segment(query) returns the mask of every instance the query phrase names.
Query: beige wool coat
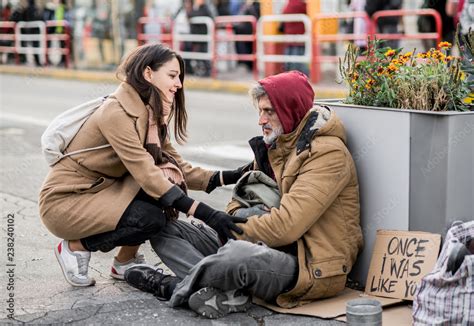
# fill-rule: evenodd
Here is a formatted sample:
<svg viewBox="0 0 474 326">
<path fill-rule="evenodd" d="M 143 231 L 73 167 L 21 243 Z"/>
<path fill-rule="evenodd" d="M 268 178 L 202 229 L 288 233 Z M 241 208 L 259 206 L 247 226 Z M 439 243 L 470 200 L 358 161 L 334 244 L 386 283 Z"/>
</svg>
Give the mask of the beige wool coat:
<svg viewBox="0 0 474 326">
<path fill-rule="evenodd" d="M 237 224 L 244 231 L 243 235 L 235 235 L 240 239 L 254 242 L 261 241 L 271 247 L 276 248 L 297 242 L 299 273 L 295 287 L 277 298 L 278 305 L 288 308 L 307 303 L 315 299 L 333 296 L 344 289 L 347 277 L 363 244 L 360 220 L 359 187 L 354 162 L 345 144 L 346 138 L 342 123 L 335 113 L 325 108 L 314 107 L 303 119 L 295 131 L 277 138 L 276 145 L 268 150 L 268 157 L 282 197 L 279 208 L 272 208 L 269 214 L 250 217 L 245 224 Z M 227 207 L 227 212 L 232 213 L 241 205 L 233 200 Z M 315 111 L 319 113 L 316 121 L 310 120 Z"/>
<path fill-rule="evenodd" d="M 67 148 L 67 152 L 108 144 L 112 146 L 107 148 L 91 151 L 64 158 L 51 168 L 40 190 L 39 201 L 40 215 L 45 226 L 56 236 L 68 240 L 73 240 L 113 230 L 115 229 L 123 213 L 141 188 L 152 197 L 158 199 L 172 187 L 171 183 L 164 175 L 160 168 L 155 165 L 152 157 L 144 147 L 148 126 L 148 112 L 139 95 L 131 85 L 123 81 L 117 89 L 85 123 Z M 214 171 L 193 167 L 181 158 L 168 139 L 162 146 L 162 150 L 174 157 L 182 169 L 188 188 L 192 190 L 205 190 Z"/>
</svg>

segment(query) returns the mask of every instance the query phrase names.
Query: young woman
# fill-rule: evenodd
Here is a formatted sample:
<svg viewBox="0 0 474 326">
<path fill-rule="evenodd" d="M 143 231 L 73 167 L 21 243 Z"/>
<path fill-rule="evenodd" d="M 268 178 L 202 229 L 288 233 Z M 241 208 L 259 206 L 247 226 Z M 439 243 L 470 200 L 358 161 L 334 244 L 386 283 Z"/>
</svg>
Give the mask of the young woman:
<svg viewBox="0 0 474 326">
<path fill-rule="evenodd" d="M 159 43 L 136 48 L 120 66 L 117 75 L 122 82 L 117 89 L 85 123 L 67 148 L 67 152 L 108 144 L 112 146 L 63 158 L 50 171 L 41 189 L 39 201 L 40 215 L 45 226 L 55 235 L 63 239 L 55 249 L 55 253 L 67 281 L 74 286 L 89 286 L 95 284 L 95 280 L 87 275 L 91 252 L 98 251 L 107 252 L 118 246 L 122 247 L 113 261 L 111 277 L 122 279 L 126 269 L 136 264 L 144 263 L 143 255 L 137 254 L 138 246 L 157 233 L 167 222 L 176 218 L 180 211 L 202 220 L 215 230 L 224 242 L 232 236 L 230 230 L 241 231 L 234 223 L 241 220 L 193 200 L 186 195 L 187 189 L 211 191 L 218 186 L 236 182 L 243 172 L 243 168 L 232 171 L 215 172 L 193 167 L 182 159 L 170 143 L 168 125 L 173 119 L 175 139 L 181 143 L 185 141 L 187 118 L 183 91 L 184 67 L 182 57 Z"/>
</svg>

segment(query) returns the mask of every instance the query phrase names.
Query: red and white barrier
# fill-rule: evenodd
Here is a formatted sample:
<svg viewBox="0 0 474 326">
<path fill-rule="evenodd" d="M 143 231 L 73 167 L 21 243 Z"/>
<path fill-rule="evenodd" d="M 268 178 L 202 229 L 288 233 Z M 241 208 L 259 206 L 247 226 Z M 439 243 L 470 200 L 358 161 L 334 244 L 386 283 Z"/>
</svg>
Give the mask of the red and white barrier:
<svg viewBox="0 0 474 326">
<path fill-rule="evenodd" d="M 307 63 L 310 67 L 312 58 L 312 23 L 309 17 L 303 14 L 288 14 L 284 15 L 273 15 L 263 16 L 258 20 L 257 27 L 257 51 L 258 69 L 260 74 L 264 73 L 265 63 L 268 62 L 277 62 L 284 63 L 286 62 Z M 284 22 L 303 22 L 305 29 L 305 33 L 303 34 L 282 35 L 278 34 L 273 34 L 269 35 L 264 33 L 264 25 L 267 23 L 281 23 Z M 265 43 L 303 43 L 305 47 L 305 51 L 304 55 L 291 55 L 269 54 L 265 54 Z"/>
<path fill-rule="evenodd" d="M 172 47 L 173 32 L 174 24 L 170 18 L 156 18 L 142 17 L 138 19 L 137 28 L 137 37 L 138 45 L 141 45 L 149 43 L 158 42 L 167 44 L 170 47 Z"/>
<path fill-rule="evenodd" d="M 15 27 L 16 23 L 8 21 L 0 21 L 0 39 L 3 45 L 0 45 L 0 53 L 11 53 L 15 55 L 15 60 L 18 65 L 19 63 L 19 57 L 15 47 L 15 37 L 16 39 Z M 9 43 L 11 45 L 6 45 Z"/>
<path fill-rule="evenodd" d="M 14 53 L 17 65 L 19 62 L 19 54 L 31 54 L 38 55 L 41 63 L 48 64 L 48 56 L 57 53 L 65 56 L 65 65 L 67 69 L 70 65 L 71 47 L 71 28 L 67 21 L 61 20 L 59 21 L 40 21 L 0 22 L 0 40 L 5 41 L 10 41 L 12 45 L 6 46 L 0 46 L 0 53 Z M 54 47 L 48 46 L 48 43 L 59 45 Z M 48 34 L 48 29 L 54 29 L 54 32 Z"/>
<path fill-rule="evenodd" d="M 372 17 L 372 22 L 374 27 L 375 36 L 377 39 L 384 40 L 416 40 L 431 39 L 436 40 L 436 44 L 439 44 L 441 42 L 442 32 L 442 24 L 441 17 L 438 11 L 431 9 L 416 9 L 412 10 L 387 10 L 375 12 Z M 432 16 L 435 21 L 435 27 L 436 31 L 433 33 L 414 33 L 410 34 L 402 33 L 395 33 L 389 34 L 379 33 L 375 32 L 376 27 L 379 19 L 387 17 L 404 17 L 407 16 Z"/>
<path fill-rule="evenodd" d="M 57 54 L 64 55 L 65 59 L 65 67 L 69 68 L 70 64 L 71 48 L 71 32 L 70 27 L 68 22 L 64 20 L 56 20 L 54 21 L 46 21 L 46 31 L 50 28 L 54 28 L 56 32 L 52 33 L 46 33 L 46 41 L 50 43 L 46 51 L 46 58 L 48 59 L 52 55 Z M 51 46 L 54 44 L 58 45 L 60 46 Z"/>
<path fill-rule="evenodd" d="M 253 69 L 254 79 L 258 78 L 256 46 L 256 29 L 257 21 L 255 17 L 250 15 L 237 15 L 233 16 L 219 16 L 214 18 L 215 30 L 215 47 L 214 54 L 215 52 L 214 61 L 212 67 L 212 77 L 215 78 L 217 73 L 217 61 L 225 60 L 230 61 L 238 60 L 243 61 L 249 61 L 253 62 Z M 220 54 L 217 50 L 217 44 L 220 42 L 231 42 L 235 45 L 235 42 L 252 42 L 252 48 L 253 50 L 251 54 Z M 233 24 L 239 24 L 237 23 L 251 24 L 252 34 L 235 34 L 233 30 Z M 226 31 L 225 35 L 218 35 L 217 30 L 220 26 L 224 26 Z"/>
<path fill-rule="evenodd" d="M 181 56 L 185 59 L 208 60 L 212 63 L 214 61 L 215 45 L 214 47 L 215 39 L 214 41 L 215 27 L 214 22 L 212 18 L 204 16 L 200 17 L 194 17 L 189 20 L 190 25 L 195 24 L 205 24 L 207 28 L 207 34 L 186 34 L 178 33 L 174 28 L 172 40 L 174 50 L 179 52 Z M 205 52 L 181 51 L 181 42 L 203 43 L 207 43 L 207 51 Z"/>
<path fill-rule="evenodd" d="M 359 12 L 336 13 L 330 14 L 317 14 L 313 19 L 313 28 L 315 32 L 327 20 L 356 19 L 363 19 L 366 26 L 366 32 L 357 34 L 353 33 L 341 34 L 343 33 L 337 33 L 333 34 L 327 33 L 321 34 L 313 33 L 313 51 L 311 80 L 315 83 L 319 82 L 321 78 L 321 63 L 326 62 L 337 63 L 340 57 L 336 55 L 323 55 L 321 48 L 323 43 L 338 43 L 348 41 L 367 40 L 369 36 L 373 33 L 372 22 L 366 12 L 359 11 Z"/>
</svg>

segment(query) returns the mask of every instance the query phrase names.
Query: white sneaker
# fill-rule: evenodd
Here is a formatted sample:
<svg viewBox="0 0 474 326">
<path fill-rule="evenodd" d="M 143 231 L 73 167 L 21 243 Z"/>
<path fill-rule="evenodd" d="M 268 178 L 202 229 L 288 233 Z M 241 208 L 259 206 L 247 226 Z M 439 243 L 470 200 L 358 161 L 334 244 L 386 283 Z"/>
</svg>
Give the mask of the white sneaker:
<svg viewBox="0 0 474 326">
<path fill-rule="evenodd" d="M 153 267 L 152 265 L 147 265 L 143 254 L 139 253 L 137 253 L 134 258 L 122 263 L 118 262 L 116 258 L 114 256 L 113 266 L 112 264 L 110 276 L 113 278 L 121 280 L 124 280 L 124 274 L 126 270 L 133 266 L 141 265 Z"/>
<path fill-rule="evenodd" d="M 69 241 L 63 239 L 55 248 L 55 255 L 59 263 L 66 281 L 72 285 L 80 287 L 91 286 L 95 284 L 95 280 L 88 276 L 88 267 L 91 255 L 90 251 L 76 251 L 72 252 L 69 248 Z"/>
</svg>

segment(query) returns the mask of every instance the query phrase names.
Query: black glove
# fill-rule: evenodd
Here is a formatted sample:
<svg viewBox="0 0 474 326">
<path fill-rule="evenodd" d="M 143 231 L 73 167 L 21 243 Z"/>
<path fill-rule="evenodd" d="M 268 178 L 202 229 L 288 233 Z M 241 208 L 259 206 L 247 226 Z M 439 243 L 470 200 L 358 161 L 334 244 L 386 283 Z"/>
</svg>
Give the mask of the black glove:
<svg viewBox="0 0 474 326">
<path fill-rule="evenodd" d="M 234 223 L 244 223 L 248 220 L 246 218 L 242 218 L 229 215 L 224 212 L 216 210 L 205 204 L 201 202 L 197 207 L 194 214 L 195 217 L 203 221 L 212 228 L 218 233 L 219 237 L 224 244 L 229 239 L 235 239 L 235 236 L 230 232 L 233 231 L 239 234 L 243 234 L 243 231 Z"/>
<path fill-rule="evenodd" d="M 197 218 L 203 221 L 217 232 L 222 242 L 225 243 L 229 238 L 236 239 L 231 232 L 231 229 L 240 235 L 244 232 L 233 223 L 245 223 L 247 219 L 232 216 L 220 211 L 218 211 L 203 203 L 199 203 L 193 215 Z M 188 213 L 195 200 L 189 197 L 177 186 L 173 186 L 170 190 L 165 193 L 158 201 L 159 205 L 164 208 L 172 207 L 186 214 Z"/>
<path fill-rule="evenodd" d="M 206 192 L 209 193 L 213 191 L 216 188 L 223 185 L 234 184 L 240 179 L 243 174 L 249 171 L 253 168 L 253 161 L 247 164 L 234 170 L 218 171 L 214 173 L 210 180 L 207 189 L 206 187 Z M 220 174 L 222 174 L 223 184 L 221 181 Z"/>
</svg>

